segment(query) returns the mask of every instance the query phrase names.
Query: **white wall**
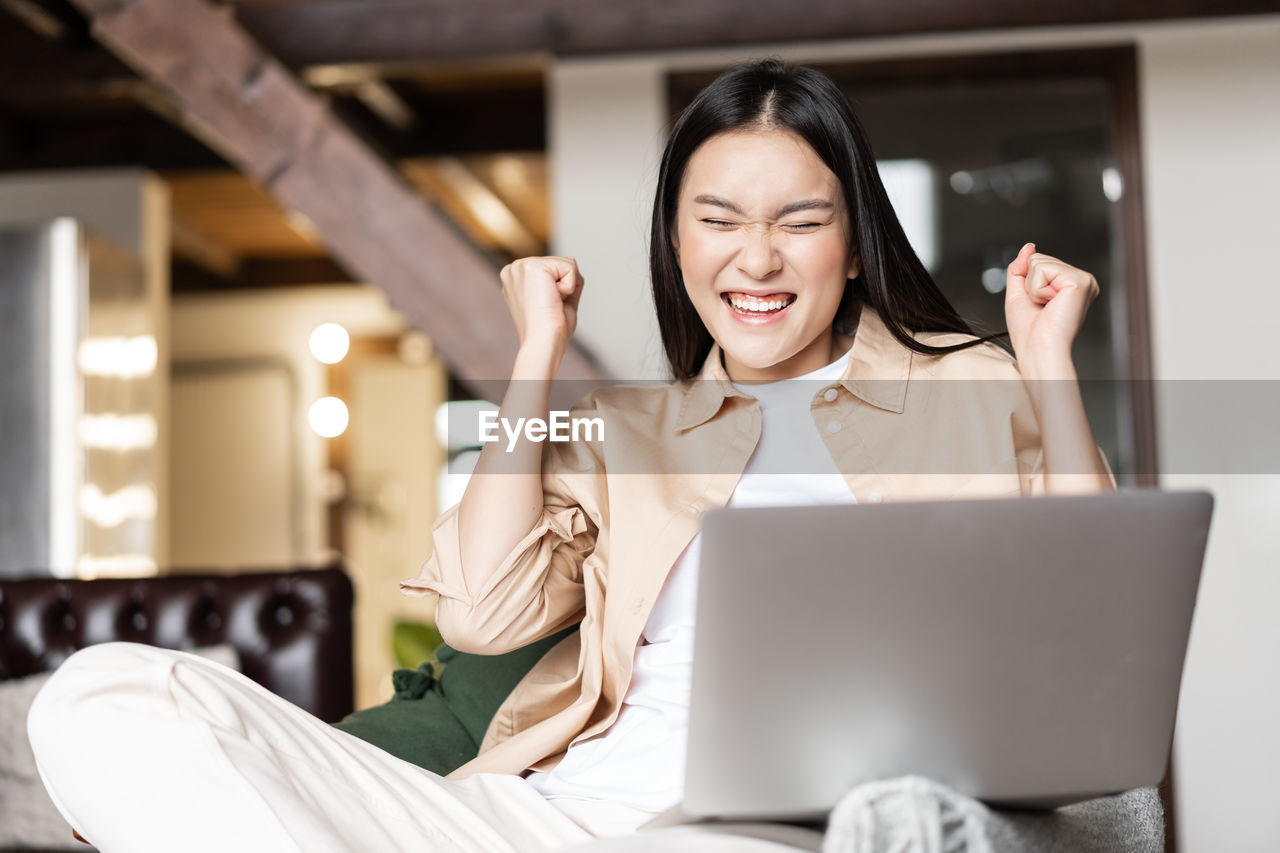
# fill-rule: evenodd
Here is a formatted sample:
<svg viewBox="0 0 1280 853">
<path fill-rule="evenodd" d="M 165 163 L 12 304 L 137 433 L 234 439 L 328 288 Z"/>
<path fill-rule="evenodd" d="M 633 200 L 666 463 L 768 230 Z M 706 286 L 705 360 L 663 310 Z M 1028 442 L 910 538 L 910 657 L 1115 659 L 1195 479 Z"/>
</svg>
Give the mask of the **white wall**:
<svg viewBox="0 0 1280 853">
<path fill-rule="evenodd" d="M 1280 20 L 1152 33 L 1143 39 L 1140 70 L 1155 369 L 1161 379 L 1280 379 L 1280 273 L 1272 261 L 1280 230 Z M 1172 474 L 1164 479 L 1167 486 L 1211 488 L 1218 502 L 1185 673 L 1175 751 L 1179 835 L 1183 851 L 1260 851 L 1280 849 L 1280 620 L 1275 613 L 1280 594 L 1280 471 L 1253 476 Z M 1160 398 L 1158 429 L 1166 469 L 1180 466 L 1172 451 L 1197 424 L 1175 400 L 1187 395 L 1166 393 Z M 1229 444 L 1244 425 L 1231 423 L 1244 413 L 1222 412 L 1221 440 Z M 1263 430 L 1275 439 L 1278 427 L 1274 420 Z"/>
<path fill-rule="evenodd" d="M 588 279 L 578 335 L 616 375 L 629 379 L 661 375 L 661 355 L 654 323 L 634 294 L 644 291 L 650 194 L 665 123 L 662 102 L 667 71 L 725 66 L 748 57 L 775 55 L 797 61 L 828 61 L 1136 44 L 1139 51 L 1153 331 L 1157 377 L 1280 377 L 1280 277 L 1272 260 L 1280 227 L 1280 15 L 1215 22 L 1163 22 L 788 45 L 562 60 L 550 75 L 554 231 L 558 251 L 579 256 Z M 1183 852 L 1276 850 L 1280 828 L 1280 620 L 1272 612 L 1280 594 L 1280 475 L 1263 476 L 1168 477 L 1166 486 L 1208 486 L 1216 492 L 1218 504 L 1184 682 L 1176 747 L 1178 821 Z M 1180 436 L 1167 411 L 1158 426 L 1164 448 Z"/>
<path fill-rule="evenodd" d="M 666 100 L 662 64 L 651 59 L 631 62 L 565 62 L 555 65 L 549 75 L 552 227 L 556 254 L 575 256 L 586 282 L 580 304 L 577 338 L 599 357 L 610 375 L 629 380 L 663 377 L 658 333 L 649 286 L 647 246 L 649 215 L 664 132 Z"/>
</svg>

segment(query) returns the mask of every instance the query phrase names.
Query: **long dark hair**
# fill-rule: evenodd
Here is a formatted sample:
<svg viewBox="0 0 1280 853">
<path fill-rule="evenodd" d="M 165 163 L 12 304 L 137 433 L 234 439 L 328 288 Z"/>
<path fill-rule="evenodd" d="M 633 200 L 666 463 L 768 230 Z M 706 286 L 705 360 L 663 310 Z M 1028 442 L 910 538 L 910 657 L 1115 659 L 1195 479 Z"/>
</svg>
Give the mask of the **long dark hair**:
<svg viewBox="0 0 1280 853">
<path fill-rule="evenodd" d="M 671 370 L 678 381 L 695 377 L 714 341 L 687 296 L 672 239 L 681 182 L 691 156 L 707 139 L 725 132 L 757 128 L 787 130 L 804 139 L 839 180 L 852 228 L 851 252 L 860 258 L 859 278 L 847 280 L 837 317 L 850 317 L 858 299 L 873 307 L 896 339 L 915 352 L 936 355 L 967 348 L 997 335 L 942 347 L 917 342 L 913 332 L 973 332 L 946 299 L 910 245 L 883 187 L 867 136 L 847 97 L 829 77 L 811 68 L 787 65 L 776 59 L 765 59 L 730 69 L 701 91 L 676 121 L 662 157 L 653 211 L 650 251 L 650 271 L 661 336 Z"/>
</svg>

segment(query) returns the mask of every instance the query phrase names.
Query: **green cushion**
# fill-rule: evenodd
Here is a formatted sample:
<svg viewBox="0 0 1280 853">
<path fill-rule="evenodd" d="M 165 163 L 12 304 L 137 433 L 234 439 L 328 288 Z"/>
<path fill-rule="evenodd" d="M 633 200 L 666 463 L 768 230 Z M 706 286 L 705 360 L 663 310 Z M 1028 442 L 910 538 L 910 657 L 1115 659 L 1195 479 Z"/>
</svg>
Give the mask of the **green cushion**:
<svg viewBox="0 0 1280 853">
<path fill-rule="evenodd" d="M 475 757 L 492 717 L 516 685 L 544 654 L 578 627 L 574 626 L 555 635 L 506 654 L 490 656 L 460 653 L 445 644 L 435 654 L 442 667 L 438 678 L 433 664 L 424 662 L 416 670 L 402 669 L 393 672 L 394 697 L 387 703 L 353 713 L 333 725 L 414 764 L 443 776 Z"/>
</svg>

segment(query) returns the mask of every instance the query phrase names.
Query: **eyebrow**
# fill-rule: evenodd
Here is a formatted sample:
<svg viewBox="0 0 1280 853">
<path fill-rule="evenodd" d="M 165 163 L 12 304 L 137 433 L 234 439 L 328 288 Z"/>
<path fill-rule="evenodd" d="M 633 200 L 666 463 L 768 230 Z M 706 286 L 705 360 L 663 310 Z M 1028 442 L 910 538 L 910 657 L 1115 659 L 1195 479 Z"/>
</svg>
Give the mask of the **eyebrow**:
<svg viewBox="0 0 1280 853">
<path fill-rule="evenodd" d="M 807 199 L 789 203 L 780 208 L 776 215 L 780 217 L 793 213 L 809 210 L 831 210 L 835 207 L 831 202 L 823 199 Z M 707 194 L 696 196 L 693 202 L 719 207 L 740 215 L 745 215 L 741 208 L 729 200 Z"/>
</svg>

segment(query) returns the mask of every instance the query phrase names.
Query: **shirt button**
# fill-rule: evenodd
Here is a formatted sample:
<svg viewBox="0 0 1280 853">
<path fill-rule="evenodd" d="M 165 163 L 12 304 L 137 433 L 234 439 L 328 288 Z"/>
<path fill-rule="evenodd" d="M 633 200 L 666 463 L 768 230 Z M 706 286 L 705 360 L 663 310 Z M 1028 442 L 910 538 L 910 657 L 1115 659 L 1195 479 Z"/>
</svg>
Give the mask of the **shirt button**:
<svg viewBox="0 0 1280 853">
<path fill-rule="evenodd" d="M 827 429 L 829 433 L 834 434 L 839 432 L 842 428 L 841 422 L 837 421 L 833 421 L 828 424 Z"/>
<path fill-rule="evenodd" d="M 838 391 L 834 388 L 828 388 L 823 395 L 824 399 L 828 402 L 834 402 L 838 396 Z"/>
<path fill-rule="evenodd" d="M 872 492 L 874 493 L 869 493 L 867 497 L 869 502 L 874 503 L 879 503 L 883 501 L 883 497 L 881 494 Z"/>
</svg>

